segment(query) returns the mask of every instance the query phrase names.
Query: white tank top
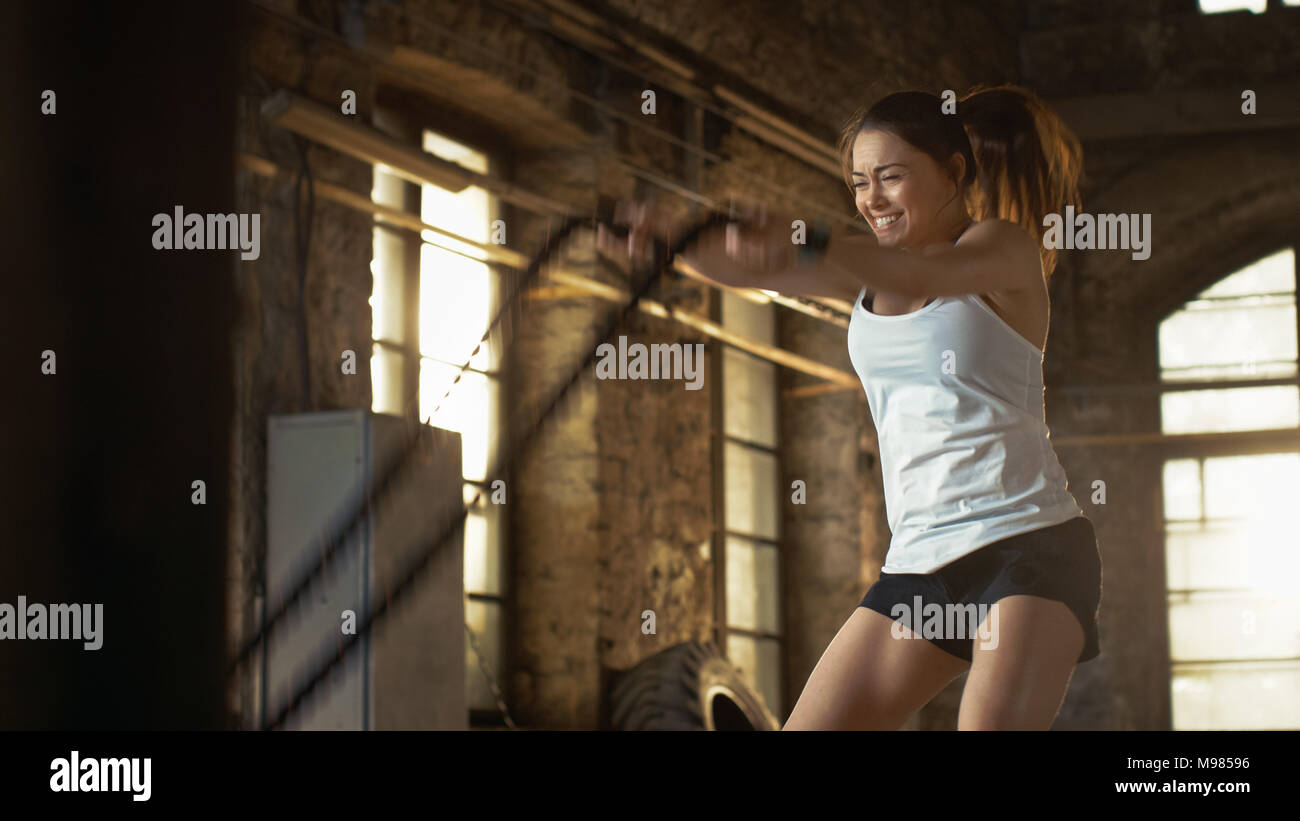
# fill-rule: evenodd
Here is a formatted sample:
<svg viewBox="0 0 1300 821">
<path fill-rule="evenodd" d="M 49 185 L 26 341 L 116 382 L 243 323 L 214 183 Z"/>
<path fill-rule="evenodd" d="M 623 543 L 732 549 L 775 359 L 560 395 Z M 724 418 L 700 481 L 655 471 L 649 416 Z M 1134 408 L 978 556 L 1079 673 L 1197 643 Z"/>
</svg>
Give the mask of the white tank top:
<svg viewBox="0 0 1300 821">
<path fill-rule="evenodd" d="M 1014 330 L 975 294 L 939 297 L 915 312 L 893 316 L 875 315 L 862 305 L 865 287 L 855 302 L 848 330 L 849 356 L 863 384 L 878 433 L 886 509 L 892 536 L 883 573 L 930 573 L 996 540 L 1061 523 L 1082 514 L 1051 444 L 1045 418 L 1042 351 Z"/>
</svg>

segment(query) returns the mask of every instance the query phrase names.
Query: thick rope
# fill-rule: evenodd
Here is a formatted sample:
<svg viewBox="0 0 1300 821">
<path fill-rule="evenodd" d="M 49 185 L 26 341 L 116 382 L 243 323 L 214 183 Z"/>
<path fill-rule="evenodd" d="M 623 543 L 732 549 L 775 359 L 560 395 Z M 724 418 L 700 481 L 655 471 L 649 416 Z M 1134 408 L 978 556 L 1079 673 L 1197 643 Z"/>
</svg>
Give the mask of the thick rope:
<svg viewBox="0 0 1300 821">
<path fill-rule="evenodd" d="M 245 663 L 313 586 L 342 549 L 414 462 L 412 458 L 424 439 L 432 439 L 429 429 L 425 424 L 411 425 L 396 458 L 390 461 L 361 496 L 342 517 L 344 523 L 331 529 L 321 541 L 321 547 L 313 557 L 301 563 L 288 584 L 289 592 L 277 604 L 267 608 L 269 616 L 256 633 L 242 644 L 234 660 L 235 669 Z M 519 280 L 515 289 L 506 296 L 475 348 L 460 368 L 455 378 L 435 409 L 435 413 L 459 382 L 484 343 L 521 300 L 522 295 L 537 277 L 542 267 L 575 230 L 591 220 L 571 219 L 550 237 Z M 439 447 L 434 440 L 433 448 L 435 453 Z"/>
<path fill-rule="evenodd" d="M 464 504 L 444 524 L 437 537 L 409 562 L 394 585 L 384 592 L 378 605 L 364 615 L 357 625 L 357 632 L 338 642 L 330 642 L 317 652 L 303 683 L 266 726 L 271 729 L 279 728 L 337 668 L 360 640 L 387 616 L 392 607 L 414 588 L 421 572 L 427 568 L 431 560 L 452 537 L 482 496 L 481 489 L 468 504 Z M 524 449 L 598 358 L 598 349 L 623 326 L 674 259 L 706 230 L 729 221 L 725 214 L 714 213 L 696 223 L 670 246 L 655 241 L 653 266 L 628 303 L 601 330 L 587 354 L 544 406 L 532 424 L 528 426 L 513 447 L 504 450 L 486 481 L 486 485 L 508 472 Z M 380 478 L 352 520 L 342 529 L 343 537 L 331 539 L 320 560 L 289 594 L 278 609 L 276 619 L 267 623 L 245 646 L 238 661 L 242 662 L 270 634 L 270 629 L 303 594 L 328 563 L 338 546 L 393 485 L 393 481 L 409 463 L 426 426 L 421 425 L 395 462 Z M 583 220 L 570 220 L 551 237 L 529 266 L 527 274 L 516 291 L 517 296 L 563 242 Z M 513 301 L 508 299 L 489 327 L 489 334 Z"/>
</svg>

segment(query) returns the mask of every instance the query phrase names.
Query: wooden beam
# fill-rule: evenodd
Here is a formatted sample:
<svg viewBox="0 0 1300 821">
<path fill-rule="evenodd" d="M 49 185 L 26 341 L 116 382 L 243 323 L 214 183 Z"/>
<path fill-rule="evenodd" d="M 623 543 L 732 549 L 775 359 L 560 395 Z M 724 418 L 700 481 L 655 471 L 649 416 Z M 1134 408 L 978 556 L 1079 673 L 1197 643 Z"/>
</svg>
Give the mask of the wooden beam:
<svg viewBox="0 0 1300 821">
<path fill-rule="evenodd" d="M 314 184 L 316 193 L 324 198 L 373 215 L 379 220 L 417 233 L 430 232 L 473 246 L 483 252 L 489 260 L 520 269 L 528 267 L 529 259 L 522 254 L 504 246 L 479 242 L 424 222 L 413 215 L 378 203 L 353 191 L 318 179 Z M 847 320 L 819 308 L 780 296 L 774 297 L 755 289 L 730 287 L 721 285 L 704 276 L 682 260 L 676 259 L 674 270 L 688 277 L 721 290 L 725 290 L 756 304 L 777 303 L 830 323 L 847 327 Z M 290 172 L 260 157 L 242 152 L 238 158 L 240 165 L 262 176 L 273 177 Z"/>
<path fill-rule="evenodd" d="M 1110 396 L 1118 398 L 1142 398 L 1171 393 L 1261 387 L 1288 387 L 1300 385 L 1300 378 L 1292 377 L 1202 381 L 1171 381 L 1106 385 L 1066 385 L 1050 388 L 1048 392 L 1058 392 L 1063 394 L 1085 396 Z"/>
<path fill-rule="evenodd" d="M 714 322 L 674 307 L 670 308 L 652 300 L 642 299 L 639 304 L 640 310 L 655 317 L 675 320 L 708 336 L 782 366 L 846 386 L 858 384 L 857 376 L 816 361 L 735 333 Z M 632 294 L 619 288 L 560 270 L 547 271 L 547 279 L 586 290 L 594 296 L 624 305 L 630 299 Z"/>
<path fill-rule="evenodd" d="M 431 183 L 457 194 L 473 183 L 471 172 L 455 164 L 424 152 L 414 150 L 403 143 L 378 131 L 360 126 L 318 103 L 295 95 L 286 90 L 279 90 L 265 99 L 261 107 L 262 116 L 273 124 L 290 130 L 372 164 L 382 164 L 390 167 L 396 175 L 415 183 Z"/>
<path fill-rule="evenodd" d="M 783 390 L 782 395 L 788 398 L 809 398 L 863 388 L 859 381 L 852 385 L 829 382 L 824 382 Z"/>
<path fill-rule="evenodd" d="M 313 185 L 315 193 L 323 198 L 372 215 L 378 220 L 415 233 L 431 232 L 474 247 L 482 251 L 489 260 L 519 268 L 527 267 L 528 259 L 521 254 L 503 246 L 481 243 L 427 223 L 406 212 L 378 203 L 349 189 L 321 180 L 314 180 Z M 292 176 L 291 172 L 263 158 L 241 152 L 238 156 L 239 165 L 261 176 L 273 178 L 279 175 Z"/>
<path fill-rule="evenodd" d="M 770 345 L 745 338 L 705 319 L 643 299 L 642 310 L 654 316 L 673 319 L 710 336 L 772 362 L 823 379 L 827 382 L 783 391 L 784 396 L 806 398 L 862 388 L 857 376 Z M 1053 437 L 1052 444 L 1062 447 L 1103 447 L 1133 445 L 1214 446 L 1261 450 L 1277 448 L 1300 450 L 1300 429 L 1271 430 L 1199 434 L 1136 433 Z M 492 261 L 523 269 L 530 262 L 523 254 L 503 246 L 481 243 L 424 222 L 417 217 L 378 203 L 341 186 L 317 180 L 313 188 L 321 197 L 372 215 L 395 226 L 418 233 L 428 231 L 480 249 Z M 631 296 L 624 290 L 554 267 L 545 274 L 559 285 L 541 289 L 531 298 L 560 298 L 584 294 L 624 304 Z M 1268 379 L 1218 383 L 1166 385 L 1094 386 L 1099 393 L 1116 389 L 1149 393 L 1154 389 L 1215 389 L 1224 385 L 1295 384 L 1296 379 Z M 292 173 L 255 154 L 240 153 L 238 157 L 239 165 L 263 177 L 288 176 Z M 728 289 L 755 301 L 764 301 L 766 294 L 744 294 L 751 289 Z M 1063 392 L 1086 393 L 1089 386 L 1056 388 Z M 701 276 L 683 263 L 687 275 Z"/>
<path fill-rule="evenodd" d="M 741 336 L 705 319 L 651 300 L 641 300 L 639 309 L 651 315 L 673 320 L 760 357 L 792 369 L 844 385 L 857 384 L 856 376 L 808 358 Z M 525 255 L 503 246 L 481 243 L 423 222 L 416 217 L 376 203 L 352 191 L 327 182 L 315 181 L 314 189 L 321 197 L 375 216 L 405 230 L 417 232 L 430 231 L 472 246 L 482 251 L 488 260 L 519 269 L 525 269 L 530 261 Z M 624 304 L 632 297 L 627 291 L 569 271 L 560 266 L 551 266 L 543 271 L 544 278 L 555 284 L 551 288 L 564 288 L 574 295 L 582 294 Z M 290 172 L 261 157 L 241 152 L 238 157 L 241 166 L 259 175 L 273 178 L 281 174 L 288 176 Z M 544 290 L 538 296 L 542 298 L 562 298 L 560 290 Z M 766 300 L 766 295 L 757 291 L 757 299 Z M 744 296 L 741 289 L 730 289 Z"/>
<path fill-rule="evenodd" d="M 617 52 L 620 47 L 632 50 L 673 73 L 677 79 L 689 82 L 695 78 L 695 70 L 681 61 L 677 60 L 628 32 L 610 24 L 607 20 L 568 0 L 538 0 L 540 4 L 550 10 L 546 15 L 548 23 L 563 31 L 606 44 L 603 48 L 606 52 Z"/>
<path fill-rule="evenodd" d="M 1168 434 L 1156 432 L 1142 433 L 1087 435 L 1052 437 L 1051 442 L 1055 447 L 1067 447 L 1161 446 L 1168 449 L 1188 452 L 1211 451 L 1230 453 L 1300 451 L 1300 428 L 1275 429 L 1187 434 Z"/>
<path fill-rule="evenodd" d="M 1300 83 L 1266 85 L 1255 88 L 1257 114 L 1242 114 L 1242 88 L 1172 90 L 1155 93 L 1106 94 L 1053 100 L 1048 103 L 1065 121 L 1082 141 L 1157 136 L 1239 132 L 1300 127 Z"/>
<path fill-rule="evenodd" d="M 262 114 L 270 122 L 368 163 L 385 166 L 398 176 L 418 184 L 429 183 L 457 193 L 470 185 L 482 187 L 505 201 L 514 203 L 537 213 L 564 216 L 577 215 L 577 210 L 567 204 L 526 191 L 512 184 L 486 176 L 407 145 L 374 129 L 356 123 L 316 102 L 297 96 L 286 90 L 280 90 L 263 101 Z"/>
<path fill-rule="evenodd" d="M 836 148 L 832 145 L 748 99 L 735 90 L 719 85 L 708 88 L 699 81 L 700 71 L 695 67 L 670 55 L 648 42 L 645 36 L 613 24 L 570 0 L 537 0 L 540 5 L 550 10 L 547 21 L 554 31 L 574 43 L 618 60 L 630 52 L 643 57 L 666 72 L 650 79 L 698 103 L 724 104 L 743 113 L 729 115 L 735 125 L 838 179 L 841 175 Z M 591 44 L 598 40 L 618 42 L 624 48 L 599 48 Z"/>
<path fill-rule="evenodd" d="M 456 109 L 471 112 L 482 122 L 509 134 L 511 144 L 526 145 L 544 150 L 567 149 L 584 152 L 593 142 L 593 135 L 574 122 L 567 106 L 556 106 L 516 87 L 484 70 L 403 44 L 374 45 L 373 50 L 377 55 L 376 77 L 382 83 L 411 90 Z M 565 95 L 572 95 L 566 86 Z"/>
<path fill-rule="evenodd" d="M 572 286 L 562 285 L 552 286 L 535 286 L 524 293 L 524 298 L 531 300 L 544 301 L 559 299 L 568 299 L 589 296 L 586 291 Z"/>
<path fill-rule="evenodd" d="M 842 179 L 842 173 L 838 161 L 829 159 L 821 153 L 804 145 L 758 119 L 743 114 L 734 116 L 733 123 L 740 128 L 802 160 L 813 167 L 826 172 L 837 179 Z"/>
<path fill-rule="evenodd" d="M 351 51 L 368 60 L 391 81 L 400 79 L 403 85 L 426 94 L 452 96 L 456 103 L 478 111 L 464 95 L 450 94 L 456 84 L 440 74 L 450 65 L 446 60 L 404 45 L 370 46 L 357 50 L 334 34 L 296 16 L 269 8 L 255 0 L 250 0 L 253 6 L 284 24 L 294 26 Z M 600 151 L 599 147 L 583 143 L 584 137 L 572 132 L 567 121 L 552 117 L 540 124 L 528 123 L 542 128 L 561 145 L 574 150 L 594 150 L 628 172 L 693 201 L 715 209 L 718 205 L 697 192 L 633 164 L 613 152 Z M 465 182 L 483 187 L 504 199 L 541 213 L 569 215 L 573 207 L 552 201 L 511 185 L 478 174 L 449 162 L 442 169 L 449 176 L 448 185 L 462 187 Z M 745 299 L 765 304 L 771 302 L 841 327 L 847 327 L 847 312 L 823 300 L 798 300 L 780 295 L 766 297 L 751 289 L 730 289 Z M 824 217 L 853 228 L 857 227 L 855 222 L 823 206 L 801 201 L 801 205 L 815 210 Z M 709 93 L 691 85 L 684 96 L 708 98 Z M 582 7 L 557 0 L 568 13 L 578 15 Z M 333 111 L 318 106 L 317 119 L 333 117 Z M 703 281 L 699 276 L 679 265 L 678 272 Z M 793 126 L 782 126 L 789 133 L 805 134 Z M 403 167 L 386 164 L 401 177 Z M 421 157 L 446 162 L 420 151 Z M 410 151 L 406 144 L 398 143 L 396 147 Z M 373 133 L 387 140 L 392 140 L 378 131 Z M 806 152 L 807 148 L 795 146 L 797 151 Z M 684 80 L 673 78 L 673 82 L 680 85 Z M 776 135 L 783 143 L 790 138 Z M 813 156 L 809 156 L 810 162 L 820 162 Z M 345 146 L 337 148 L 351 154 Z M 522 127 L 516 118 L 513 126 Z M 773 133 L 771 129 L 763 128 L 764 133 Z"/>
<path fill-rule="evenodd" d="M 750 117 L 796 141 L 821 159 L 831 161 L 833 173 L 837 178 L 841 175 L 837 151 L 835 147 L 817 138 L 791 123 L 763 109 L 732 90 L 720 85 L 714 85 L 713 92 L 718 98 L 743 111 Z"/>
</svg>

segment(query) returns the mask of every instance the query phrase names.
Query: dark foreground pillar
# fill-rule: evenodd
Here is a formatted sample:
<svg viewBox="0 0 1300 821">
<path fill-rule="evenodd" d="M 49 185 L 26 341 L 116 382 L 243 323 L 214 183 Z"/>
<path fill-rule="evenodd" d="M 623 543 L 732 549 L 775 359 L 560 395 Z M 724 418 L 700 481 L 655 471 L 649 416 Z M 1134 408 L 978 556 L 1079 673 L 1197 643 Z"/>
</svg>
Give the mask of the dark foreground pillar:
<svg viewBox="0 0 1300 821">
<path fill-rule="evenodd" d="M 0 604 L 102 604 L 101 650 L 85 650 L 81 641 L 0 639 L 0 728 L 216 728 L 225 726 L 223 637 L 229 427 L 233 404 L 229 343 L 239 251 L 158 251 L 151 246 L 152 216 L 182 204 L 187 212 L 235 212 L 233 143 L 240 3 L 23 3 L 5 3 L 0 11 L 0 185 L 0 341 Z M 55 91 L 55 114 L 41 114 L 42 92 Z M 192 504 L 193 482 L 206 483 L 206 505 Z M 42 374 L 42 351 L 55 354 L 56 375 Z"/>
</svg>

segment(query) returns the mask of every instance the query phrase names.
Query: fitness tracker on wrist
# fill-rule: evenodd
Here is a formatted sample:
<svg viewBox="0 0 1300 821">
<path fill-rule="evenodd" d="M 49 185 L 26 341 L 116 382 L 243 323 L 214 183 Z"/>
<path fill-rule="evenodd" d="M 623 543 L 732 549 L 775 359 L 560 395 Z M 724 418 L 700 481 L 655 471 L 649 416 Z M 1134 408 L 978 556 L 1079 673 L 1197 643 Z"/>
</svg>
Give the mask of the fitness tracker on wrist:
<svg viewBox="0 0 1300 821">
<path fill-rule="evenodd" d="M 798 248 L 796 259 L 800 267 L 808 267 L 816 264 L 823 255 L 830 241 L 831 232 L 829 224 L 818 219 L 809 226 L 805 243 Z"/>
</svg>

